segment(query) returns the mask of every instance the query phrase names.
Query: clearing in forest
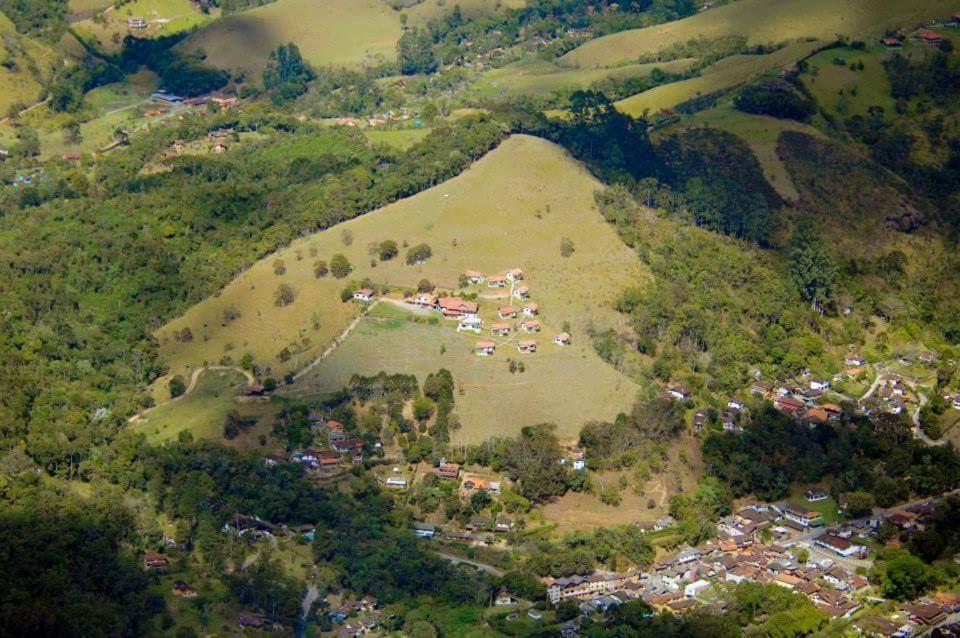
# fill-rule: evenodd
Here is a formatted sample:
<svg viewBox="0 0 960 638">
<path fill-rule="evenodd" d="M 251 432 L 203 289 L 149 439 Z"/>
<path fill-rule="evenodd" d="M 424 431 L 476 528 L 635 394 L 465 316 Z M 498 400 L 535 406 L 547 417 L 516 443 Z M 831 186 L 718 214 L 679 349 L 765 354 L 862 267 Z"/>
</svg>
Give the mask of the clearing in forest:
<svg viewBox="0 0 960 638">
<path fill-rule="evenodd" d="M 161 351 L 173 374 L 187 375 L 195 367 L 230 357 L 235 364 L 246 353 L 277 377 L 303 368 L 339 336 L 361 309 L 357 302 L 341 302 L 340 291 L 350 282 L 369 278 L 375 283 L 414 289 L 423 278 L 446 290 L 456 289 L 460 274 L 471 269 L 494 275 L 514 266 L 524 269 L 532 300 L 540 305 L 545 325 L 553 331 L 538 337 L 540 352 L 529 356 L 532 379 L 538 366 L 547 366 L 552 336 L 568 321 L 574 338 L 567 374 L 585 377 L 608 372 L 588 345 L 587 329 L 621 328 L 623 319 L 611 306 L 624 287 L 649 281 L 649 272 L 595 209 L 593 195 L 602 185 L 559 147 L 536 137 L 512 136 L 459 176 L 424 192 L 300 240 L 253 265 L 218 294 L 207 299 L 157 332 Z M 354 269 L 348 278 L 315 277 L 313 263 L 321 259 L 329 263 L 335 254 L 345 254 Z M 403 352 L 392 352 L 384 341 L 379 366 L 360 361 L 355 370 L 375 372 L 393 365 L 406 366 Z M 409 266 L 404 258 L 408 247 L 427 242 L 434 255 L 424 264 Z M 371 255 L 371 246 L 387 239 L 398 243 L 400 255 L 383 263 Z M 434 371 L 443 361 L 437 336 L 426 335 L 413 346 L 438 354 L 429 364 Z M 283 282 L 295 288 L 296 300 L 285 308 L 275 305 L 275 291 Z M 480 363 L 502 369 L 509 379 L 506 355 L 500 353 Z M 572 239 L 574 251 L 568 258 L 560 255 L 561 239 Z M 624 379 L 624 402 L 632 402 L 636 390 Z M 544 379 L 549 391 L 559 395 L 570 390 Z M 497 301 L 480 299 L 481 308 L 494 307 Z M 175 338 L 190 327 L 190 340 Z M 281 260 L 285 273 L 276 275 L 277 260 Z M 337 366 L 350 367 L 336 352 Z M 363 331 L 364 322 L 344 346 Z M 431 327 L 430 335 L 445 331 Z M 483 296 L 493 292 L 480 286 Z M 320 375 L 326 362 L 315 369 Z"/>
</svg>

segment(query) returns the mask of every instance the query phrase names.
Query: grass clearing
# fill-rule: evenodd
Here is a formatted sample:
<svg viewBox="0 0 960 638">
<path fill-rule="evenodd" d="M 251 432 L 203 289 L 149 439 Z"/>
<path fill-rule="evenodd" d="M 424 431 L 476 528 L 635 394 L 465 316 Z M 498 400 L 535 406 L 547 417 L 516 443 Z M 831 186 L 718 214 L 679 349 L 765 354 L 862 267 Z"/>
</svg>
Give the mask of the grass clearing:
<svg viewBox="0 0 960 638">
<path fill-rule="evenodd" d="M 587 88 L 596 82 L 609 78 L 620 79 L 649 76 L 655 67 L 669 73 L 679 73 L 689 68 L 693 60 L 678 60 L 661 63 L 627 65 L 613 69 L 586 69 L 563 67 L 536 57 L 484 72 L 470 91 L 478 97 L 507 97 L 517 95 L 547 96 L 556 91 Z"/>
<path fill-rule="evenodd" d="M 804 38 L 831 40 L 838 34 L 865 40 L 880 34 L 887 28 L 912 25 L 935 16 L 947 17 L 956 10 L 956 3 L 951 0 L 918 0 L 911 2 L 896 0 L 760 0 L 739 0 L 684 19 L 647 28 L 624 31 L 592 40 L 566 54 L 562 59 L 583 68 L 621 65 L 657 51 L 668 45 L 700 37 L 711 39 L 729 35 L 747 36 L 749 44 L 764 44 Z"/>
<path fill-rule="evenodd" d="M 15 104 L 29 105 L 37 101 L 42 89 L 41 79 L 29 66 L 35 65 L 41 75 L 49 75 L 51 67 L 57 62 L 57 53 L 47 46 L 17 33 L 14 23 L 0 11 L 0 33 L 4 33 L 4 38 L 0 40 L 0 57 L 15 66 L 11 69 L 6 63 L 0 67 L 0 117 L 5 117 L 10 107 Z"/>
<path fill-rule="evenodd" d="M 831 497 L 825 500 L 814 502 L 808 501 L 802 497 L 802 490 L 796 489 L 792 490 L 796 493 L 788 499 L 789 503 L 810 509 L 820 513 L 826 525 L 832 525 L 838 522 L 840 519 L 839 509 L 836 500 Z"/>
<path fill-rule="evenodd" d="M 423 0 L 423 1 L 403 11 L 408 17 L 410 26 L 424 26 L 432 20 L 439 19 L 453 11 L 453 7 L 459 7 L 462 14 L 465 18 L 473 18 L 493 15 L 508 9 L 520 8 L 526 5 L 526 0 L 457 0 L 453 3 L 446 0 Z"/>
<path fill-rule="evenodd" d="M 365 135 L 371 144 L 383 144 L 404 150 L 409 148 L 420 141 L 430 133 L 432 129 L 429 127 L 425 127 L 402 129 L 380 130 L 373 130 L 369 129 L 365 131 Z"/>
<path fill-rule="evenodd" d="M 803 57 L 818 46 L 819 42 L 802 42 L 793 44 L 766 55 L 735 55 L 719 61 L 703 70 L 700 76 L 660 86 L 627 98 L 616 103 L 618 109 L 633 116 L 641 116 L 645 111 L 656 112 L 661 109 L 674 107 L 682 102 L 741 85 L 769 72 L 791 63 Z"/>
<path fill-rule="evenodd" d="M 172 35 L 204 25 L 215 19 L 216 11 L 212 14 L 206 14 L 195 8 L 189 0 L 134 0 L 134 1 L 101 14 L 103 21 L 98 22 L 90 18 L 77 23 L 73 26 L 81 36 L 106 51 L 119 50 L 123 38 L 129 35 L 154 38 Z M 127 21 L 133 17 L 142 18 L 147 22 L 147 27 L 142 29 L 131 29 Z"/>
<path fill-rule="evenodd" d="M 583 356 L 575 361 L 590 363 L 594 355 L 585 349 L 587 328 L 624 327 L 623 319 L 611 305 L 624 286 L 648 281 L 650 273 L 595 210 L 592 195 L 601 185 L 560 148 L 544 140 L 527 136 L 512 136 L 458 177 L 417 195 L 300 240 L 253 265 L 218 294 L 202 302 L 156 332 L 163 357 L 171 365 L 171 373 L 188 375 L 193 368 L 229 356 L 236 360 L 248 352 L 276 376 L 304 367 L 341 333 L 361 309 L 355 302 L 340 302 L 340 291 L 348 282 L 328 276 L 317 280 L 311 267 L 315 259 L 329 260 L 337 252 L 346 255 L 353 266 L 351 278 L 413 289 L 423 277 L 445 289 L 455 289 L 460 273 L 473 268 L 492 275 L 517 266 L 525 271 L 532 299 L 540 304 L 544 324 L 557 331 L 569 320 L 576 345 L 570 350 Z M 411 245 L 426 241 L 433 249 L 433 257 L 424 265 L 408 266 L 403 261 L 404 247 L 399 258 L 371 267 L 370 244 L 388 239 Z M 280 283 L 290 283 L 298 293 L 295 303 L 279 309 L 274 303 L 274 293 Z M 432 340 L 445 331 L 432 328 L 410 347 L 439 354 L 439 345 Z M 530 357 L 531 371 L 544 364 L 553 345 L 542 335 L 540 352 Z M 389 365 L 407 366 L 403 357 L 383 354 L 374 372 Z M 571 237 L 576 250 L 568 259 L 560 256 L 560 238 Z M 172 334 L 189 326 L 195 338 L 189 343 L 178 342 Z M 506 355 L 498 355 L 482 362 L 506 370 Z M 283 259 L 287 272 L 280 277 L 273 273 L 273 261 Z M 225 323 L 224 311 L 230 307 L 240 311 L 240 318 Z M 299 354 L 282 363 L 277 355 L 285 347 Z M 565 390 L 546 377 L 543 384 L 558 396 Z M 623 380 L 624 401 L 633 401 L 632 385 Z M 345 350 L 366 325 L 362 322 L 358 332 L 346 341 Z M 345 230 L 353 236 L 349 246 L 342 241 Z M 354 371 L 373 364 L 356 361 Z M 436 371 L 438 359 L 431 359 L 430 371 Z M 340 362 L 339 351 L 330 360 Z M 529 424 L 514 422 L 511 427 Z"/>
<path fill-rule="evenodd" d="M 893 112 L 895 100 L 890 96 L 890 84 L 882 64 L 883 59 L 889 56 L 889 52 L 881 47 L 873 47 L 867 50 L 857 50 L 849 48 L 832 49 L 821 52 L 808 59 L 807 71 L 800 76 L 801 81 L 821 106 L 840 116 L 866 115 L 869 106 L 881 106 L 889 113 Z M 852 70 L 849 65 L 863 62 L 864 70 Z M 836 58 L 842 58 L 846 64 L 834 64 Z"/>
<path fill-rule="evenodd" d="M 687 122 L 695 126 L 709 126 L 724 130 L 738 136 L 746 142 L 762 166 L 766 179 L 783 198 L 795 203 L 799 196 L 785 165 L 776 153 L 780 133 L 787 130 L 794 130 L 817 136 L 822 134 L 813 127 L 794 121 L 739 112 L 728 102 L 720 106 L 694 114 Z"/>
<path fill-rule="evenodd" d="M 234 77 L 241 73 L 250 81 L 258 83 L 271 51 L 281 44 L 292 42 L 297 44 L 306 60 L 316 66 L 332 65 L 353 66 L 378 60 L 391 60 L 395 58 L 395 45 L 401 33 L 399 14 L 380 0 L 278 0 L 259 8 L 228 16 L 206 27 L 177 46 L 189 51 L 204 51 L 210 64 L 231 71 Z"/>
</svg>

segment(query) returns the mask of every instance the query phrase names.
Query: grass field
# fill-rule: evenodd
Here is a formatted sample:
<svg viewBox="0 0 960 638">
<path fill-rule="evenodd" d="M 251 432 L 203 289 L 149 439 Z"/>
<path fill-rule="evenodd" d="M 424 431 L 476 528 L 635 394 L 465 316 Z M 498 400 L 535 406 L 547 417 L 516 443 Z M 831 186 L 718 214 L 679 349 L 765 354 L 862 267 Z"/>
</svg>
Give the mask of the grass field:
<svg viewBox="0 0 960 638">
<path fill-rule="evenodd" d="M 533 58 L 485 72 L 471 88 L 470 93 L 479 97 L 508 97 L 520 94 L 546 96 L 555 91 L 567 89 L 585 89 L 595 82 L 608 78 L 622 79 L 636 77 L 646 77 L 657 67 L 667 72 L 681 72 L 690 66 L 693 60 L 679 60 L 655 64 L 636 64 L 610 69 L 591 69 L 567 68 L 541 59 Z"/>
<path fill-rule="evenodd" d="M 668 45 L 699 37 L 714 38 L 729 35 L 741 35 L 748 38 L 750 44 L 762 44 L 810 37 L 825 40 L 833 39 L 838 34 L 864 40 L 880 34 L 886 27 L 911 26 L 918 21 L 937 16 L 947 17 L 957 9 L 954 0 L 917 0 L 912 2 L 897 0 L 739 0 L 720 7 L 699 13 L 692 17 L 643 29 L 624 31 L 590 41 L 565 55 L 563 59 L 580 67 L 614 66 L 635 60 L 646 54 L 654 53 Z"/>
<path fill-rule="evenodd" d="M 176 439 L 181 431 L 190 430 L 196 438 L 222 438 L 222 426 L 227 412 L 242 407 L 235 400 L 246 381 L 240 372 L 229 370 L 208 370 L 201 373 L 196 388 L 191 392 L 176 400 L 163 403 L 144 413 L 134 426 L 138 431 L 142 431 L 152 443 L 160 443 Z M 243 404 L 243 413 L 270 412 L 269 404 Z"/>
<path fill-rule="evenodd" d="M 558 147 L 538 138 L 515 135 L 459 176 L 430 190 L 298 241 L 252 266 L 217 295 L 209 298 L 157 332 L 162 353 L 174 373 L 185 374 L 205 362 L 218 362 L 226 353 L 236 360 L 246 351 L 276 374 L 302 367 L 321 352 L 360 311 L 356 303 L 341 303 L 339 292 L 347 282 L 329 277 L 315 279 L 312 268 L 314 258 L 330 259 L 335 253 L 345 253 L 354 267 L 351 278 L 412 288 L 423 278 L 448 289 L 456 287 L 459 275 L 469 268 L 493 274 L 514 266 L 525 269 L 533 300 L 540 304 L 545 323 L 556 330 L 569 320 L 576 341 L 584 340 L 588 327 L 622 327 L 622 317 L 612 309 L 612 302 L 626 284 L 647 281 L 649 273 L 594 209 L 593 193 L 601 185 Z M 434 255 L 425 265 L 409 266 L 400 258 L 371 267 L 368 245 L 387 239 L 411 245 L 427 241 Z M 273 304 L 275 289 L 283 281 L 297 289 L 297 301 L 282 309 Z M 568 259 L 560 257 L 560 238 L 570 237 L 576 250 Z M 195 338 L 189 343 L 176 342 L 172 332 L 189 326 Z M 286 346 L 301 353 L 283 364 L 276 355 Z M 239 309 L 241 317 L 224 325 L 224 309 Z M 287 271 L 283 276 L 274 275 L 272 263 L 283 258 Z M 485 363 L 506 368 L 506 358 L 495 357 Z M 427 341 L 416 346 L 439 351 L 439 347 Z M 342 232 L 352 233 L 352 244 L 344 245 Z M 534 363 L 548 352 L 534 354 Z"/>
<path fill-rule="evenodd" d="M 655 112 L 663 108 L 671 108 L 683 102 L 719 91 L 732 88 L 748 82 L 757 77 L 791 63 L 804 56 L 819 45 L 815 42 L 794 43 L 767 55 L 735 55 L 724 59 L 704 69 L 701 75 L 678 82 L 662 85 L 615 103 L 619 110 L 634 116 L 640 116 L 646 111 Z"/>
<path fill-rule="evenodd" d="M 867 114 L 868 107 L 877 105 L 884 108 L 887 113 L 893 113 L 894 101 L 890 94 L 890 85 L 881 61 L 890 54 L 887 50 L 876 46 L 866 50 L 857 50 L 849 48 L 831 49 L 812 56 L 808 61 L 808 70 L 800 76 L 802 82 L 822 107 L 842 117 Z M 864 70 L 851 70 L 849 65 L 862 62 Z M 832 62 L 839 57 L 847 63 L 840 66 Z"/>
<path fill-rule="evenodd" d="M 402 149 L 406 149 L 414 145 L 428 135 L 433 130 L 429 127 L 425 127 L 403 129 L 381 130 L 375 130 L 369 129 L 365 131 L 365 135 L 371 144 L 384 144 Z"/>
<path fill-rule="evenodd" d="M 95 22 L 92 18 L 76 23 L 74 27 L 80 35 L 92 41 L 105 50 L 110 51 L 118 49 L 122 38 L 129 34 L 139 37 L 157 37 L 168 36 L 201 26 L 212 21 L 215 14 L 206 14 L 194 8 L 189 0 L 135 0 L 126 5 L 102 13 L 103 23 Z M 128 20 L 132 17 L 140 17 L 147 21 L 148 25 L 146 29 L 131 29 L 128 25 Z M 116 41 L 113 34 L 117 34 Z"/>
<path fill-rule="evenodd" d="M 518 336 L 495 339 L 500 344 L 494 356 L 486 358 L 472 354 L 476 335 L 457 333 L 455 321 L 432 325 L 406 320 L 407 312 L 382 303 L 363 320 L 343 345 L 288 391 L 303 399 L 343 389 L 353 373 L 372 375 L 382 370 L 391 373 L 411 373 L 421 380 L 442 367 L 450 370 L 463 393 L 456 396 L 456 411 L 464 426 L 451 435 L 455 443 L 475 443 L 496 435 L 514 435 L 522 426 L 545 422 L 556 423 L 561 438 L 575 438 L 584 422 L 591 419 L 613 419 L 619 411 L 628 410 L 636 398 L 636 385 L 600 359 L 584 338 L 564 349 L 549 342 L 560 331 L 548 323 L 536 338 L 541 346 L 535 355 L 518 355 L 515 346 Z M 508 368 L 508 358 L 524 362 L 525 373 L 511 373 Z M 482 314 L 487 314 L 488 326 L 496 305 L 481 302 Z"/>
<path fill-rule="evenodd" d="M 452 11 L 455 6 L 459 6 L 463 16 L 470 18 L 491 15 L 501 10 L 521 7 L 526 4 L 525 0 L 426 0 L 404 11 L 408 16 L 410 26 L 422 26 L 430 21 L 441 17 Z"/>
<path fill-rule="evenodd" d="M 817 502 L 810 502 L 802 497 L 802 489 L 795 489 L 796 494 L 789 498 L 787 502 L 819 512 L 822 516 L 825 524 L 830 525 L 837 523 L 840 518 L 837 502 L 832 498 Z"/>
<path fill-rule="evenodd" d="M 766 179 L 785 200 L 796 202 L 799 195 L 790 177 L 786 167 L 776 152 L 779 136 L 784 130 L 795 130 L 818 136 L 822 135 L 816 128 L 795 121 L 748 114 L 735 110 L 728 101 L 726 104 L 704 111 L 696 113 L 688 122 L 695 126 L 709 126 L 721 129 L 738 136 L 746 142 L 762 166 Z"/>
<path fill-rule="evenodd" d="M 201 50 L 207 54 L 207 61 L 214 66 L 230 70 L 234 75 L 245 74 L 248 80 L 258 83 L 270 52 L 281 44 L 292 42 L 297 44 L 306 60 L 314 65 L 356 65 L 379 59 L 389 60 L 395 58 L 395 45 L 401 33 L 399 14 L 380 0 L 279 0 L 271 4 L 249 11 L 228 16 L 208 26 L 190 37 L 179 46 L 189 51 Z"/>
<path fill-rule="evenodd" d="M 40 79 L 27 67 L 31 60 L 43 74 L 46 74 L 56 58 L 56 54 L 51 48 L 16 33 L 14 24 L 0 11 L 0 33 L 4 33 L 4 38 L 0 40 L 0 58 L 16 63 L 18 70 L 13 70 L 4 64 L 0 68 L 0 117 L 5 117 L 10 106 L 18 103 L 31 104 L 38 100 L 42 88 Z M 8 37 L 23 47 L 23 53 L 8 50 L 4 39 Z"/>
</svg>

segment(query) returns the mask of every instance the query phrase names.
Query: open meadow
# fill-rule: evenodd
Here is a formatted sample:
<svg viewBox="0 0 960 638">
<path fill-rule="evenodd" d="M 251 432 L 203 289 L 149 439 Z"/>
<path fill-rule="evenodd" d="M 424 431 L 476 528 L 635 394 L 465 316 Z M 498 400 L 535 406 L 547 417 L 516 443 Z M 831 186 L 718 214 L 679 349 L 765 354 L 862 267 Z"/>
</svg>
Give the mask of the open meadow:
<svg viewBox="0 0 960 638">
<path fill-rule="evenodd" d="M 280 0 L 259 8 L 228 16 L 206 27 L 177 46 L 187 51 L 204 51 L 208 62 L 214 66 L 229 70 L 235 77 L 241 73 L 250 81 L 258 83 L 271 51 L 281 44 L 292 42 L 297 44 L 306 60 L 316 66 L 334 65 L 353 66 L 382 59 L 391 61 L 395 56 L 395 45 L 401 33 L 399 14 L 380 0 Z"/>
<path fill-rule="evenodd" d="M 890 94 L 890 85 L 882 63 L 891 53 L 878 45 L 865 50 L 858 50 L 847 47 L 827 50 L 812 56 L 807 62 L 807 70 L 799 76 L 803 85 L 817 101 L 820 106 L 841 117 L 849 117 L 855 115 L 866 115 L 869 106 L 881 106 L 888 114 L 894 111 L 894 101 Z M 861 62 L 864 69 L 858 69 Z M 856 70 L 850 65 L 856 65 Z"/>
<path fill-rule="evenodd" d="M 76 23 L 73 27 L 80 36 L 105 51 L 118 50 L 124 37 L 130 35 L 155 38 L 172 35 L 198 27 L 211 22 L 218 12 L 207 14 L 194 7 L 190 0 L 135 0 L 118 7 L 112 7 L 100 13 L 98 19 L 89 18 Z M 146 28 L 132 28 L 128 21 L 133 18 L 140 18 L 146 21 Z"/>
<path fill-rule="evenodd" d="M 539 304 L 546 324 L 557 332 L 568 321 L 575 341 L 586 341 L 588 329 L 622 328 L 624 320 L 611 306 L 622 288 L 649 280 L 649 272 L 594 209 L 593 194 L 600 184 L 557 146 L 536 137 L 513 136 L 456 178 L 412 197 L 302 239 L 255 264 L 217 294 L 200 303 L 156 332 L 162 354 L 174 374 L 190 375 L 191 369 L 229 357 L 235 362 L 246 353 L 276 376 L 301 369 L 335 340 L 361 309 L 356 302 L 341 302 L 340 290 L 350 282 L 370 278 L 373 282 L 412 290 L 423 278 L 446 290 L 456 289 L 460 274 L 471 268 L 493 275 L 515 266 L 524 269 L 532 300 Z M 354 268 L 348 279 L 315 278 L 313 264 L 318 258 L 328 261 L 337 253 L 345 255 Z M 382 263 L 371 257 L 370 246 L 391 238 L 402 247 L 400 256 Z M 431 246 L 434 255 L 423 265 L 406 265 L 404 245 L 413 246 L 424 241 Z M 296 301 L 282 308 L 273 302 L 279 284 L 289 283 L 296 291 Z M 427 337 L 413 341 L 413 348 L 439 353 L 440 345 Z M 541 357 L 547 358 L 552 344 L 543 342 L 540 352 L 530 356 L 532 369 Z M 574 252 L 566 258 L 559 253 L 563 237 L 573 240 Z M 373 373 L 385 367 L 392 355 L 383 351 L 380 364 L 365 363 Z M 507 362 L 499 355 L 481 363 L 506 370 Z M 193 338 L 187 342 L 176 339 L 176 334 L 189 327 Z M 421 365 L 433 372 L 444 359 L 437 358 Z M 363 332 L 363 325 L 346 340 L 345 352 L 350 352 L 351 340 Z M 627 402 L 634 400 L 632 387 L 621 384 Z M 275 261 L 282 260 L 286 273 L 275 275 Z M 409 363 L 399 356 L 393 364 L 407 370 Z M 290 355 L 284 362 L 277 356 L 285 347 Z M 587 359 L 571 357 L 571 361 L 595 361 L 578 349 Z M 331 359 L 339 362 L 344 355 L 338 353 Z M 481 298 L 481 306 L 494 304 Z"/>
<path fill-rule="evenodd" d="M 425 0 L 403 11 L 407 14 L 410 26 L 422 26 L 433 20 L 440 18 L 452 11 L 454 7 L 459 7 L 463 17 L 471 18 L 487 16 L 506 9 L 521 8 L 526 4 L 525 0 Z"/>
<path fill-rule="evenodd" d="M 43 75 L 47 73 L 57 58 L 56 52 L 50 47 L 20 34 L 16 34 L 14 25 L 7 16 L 0 12 L 0 33 L 4 34 L 0 41 L 0 59 L 4 59 L 4 64 L 0 65 L 0 117 L 5 117 L 10 107 L 15 104 L 29 105 L 38 100 L 42 89 L 41 80 L 29 67 L 34 64 Z"/>
<path fill-rule="evenodd" d="M 545 321 L 543 332 L 530 336 L 515 332 L 510 337 L 492 338 L 499 346 L 492 357 L 477 357 L 473 351 L 477 335 L 456 332 L 456 322 L 447 320 L 434 324 L 412 321 L 413 314 L 388 304 L 381 304 L 362 320 L 342 346 L 310 372 L 283 392 L 304 400 L 336 391 L 346 386 L 352 374 L 373 375 L 381 371 L 413 374 L 422 380 L 442 367 L 450 370 L 457 384 L 455 411 L 464 426 L 450 434 L 454 443 L 476 443 L 495 435 L 514 436 L 522 426 L 545 422 L 556 423 L 560 438 L 576 438 L 584 422 L 593 419 L 613 419 L 619 411 L 629 411 L 638 389 L 632 381 L 601 360 L 584 337 L 567 348 L 550 343 L 559 330 Z M 516 341 L 528 338 L 536 339 L 541 344 L 537 353 L 520 355 L 516 349 Z M 525 371 L 510 373 L 508 359 L 524 363 Z M 487 314 L 486 326 L 492 322 L 483 306 L 493 310 L 497 304 L 481 302 L 481 315 Z"/>
<path fill-rule="evenodd" d="M 918 0 L 911 2 L 895 0 L 761 0 L 739 0 L 684 19 L 647 28 L 624 31 L 592 40 L 566 54 L 562 59 L 572 64 L 583 67 L 615 66 L 633 61 L 645 55 L 652 54 L 667 46 L 697 38 L 711 39 L 732 35 L 748 37 L 748 44 L 768 44 L 803 38 L 830 40 L 839 34 L 862 39 L 880 34 L 887 28 L 912 25 L 935 16 L 948 16 L 956 10 L 956 3 L 950 0 Z"/>
</svg>

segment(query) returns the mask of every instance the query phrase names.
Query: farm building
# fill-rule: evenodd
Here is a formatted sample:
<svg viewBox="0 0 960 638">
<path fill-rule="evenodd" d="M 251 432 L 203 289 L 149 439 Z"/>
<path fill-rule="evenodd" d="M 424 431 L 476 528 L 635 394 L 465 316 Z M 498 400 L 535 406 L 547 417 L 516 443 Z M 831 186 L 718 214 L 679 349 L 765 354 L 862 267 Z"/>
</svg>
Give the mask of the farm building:
<svg viewBox="0 0 960 638">
<path fill-rule="evenodd" d="M 522 270 L 518 268 L 515 268 L 508 271 L 505 276 L 508 281 L 513 282 L 520 281 L 524 279 L 524 274 Z"/>
<path fill-rule="evenodd" d="M 517 347 L 518 352 L 523 353 L 532 353 L 536 352 L 537 346 L 537 342 L 532 340 L 523 340 L 518 342 Z"/>
<path fill-rule="evenodd" d="M 498 313 L 499 318 L 501 319 L 516 318 L 518 313 L 517 308 L 512 306 L 504 306 L 499 308 Z"/>
<path fill-rule="evenodd" d="M 472 283 L 476 284 L 481 282 L 484 277 L 482 273 L 478 271 L 469 270 L 464 273 L 467 279 Z"/>
<path fill-rule="evenodd" d="M 513 296 L 519 300 L 525 300 L 529 298 L 529 286 L 520 286 L 513 291 Z"/>
<path fill-rule="evenodd" d="M 417 305 L 428 307 L 433 307 L 437 302 L 436 296 L 431 293 L 419 293 L 415 298 L 413 303 Z"/>
<path fill-rule="evenodd" d="M 690 390 L 682 386 L 675 385 L 668 388 L 668 394 L 673 398 L 677 400 L 684 400 L 688 398 L 691 394 Z"/>
<path fill-rule="evenodd" d="M 492 334 L 496 336 L 507 336 L 510 332 L 510 325 L 505 322 L 498 322 L 491 325 L 490 329 Z"/>
<path fill-rule="evenodd" d="M 387 488 L 388 487 L 399 489 L 407 487 L 407 483 L 406 478 L 394 476 L 390 476 L 386 481 Z"/>
<path fill-rule="evenodd" d="M 452 479 L 456 479 L 459 477 L 460 467 L 457 463 L 444 462 L 439 464 L 437 471 L 437 473 L 441 478 Z"/>
<path fill-rule="evenodd" d="M 923 29 L 918 32 L 917 36 L 923 44 L 930 46 L 939 46 L 944 40 L 944 36 L 934 31 L 927 29 Z"/>
<path fill-rule="evenodd" d="M 537 303 L 533 302 L 529 302 L 523 306 L 523 314 L 527 316 L 532 317 L 538 315 L 539 311 L 539 307 Z"/>
<path fill-rule="evenodd" d="M 475 354 L 482 356 L 488 356 L 493 354 L 496 346 L 494 342 L 486 341 L 478 341 L 475 345 Z"/>
<path fill-rule="evenodd" d="M 563 332 L 558 335 L 554 340 L 555 344 L 563 346 L 568 346 L 571 342 L 571 337 L 569 333 Z"/>
<path fill-rule="evenodd" d="M 501 288 L 507 286 L 507 279 L 505 275 L 495 275 L 487 278 L 487 283 L 488 287 L 497 287 Z"/>
<path fill-rule="evenodd" d="M 521 328 L 527 333 L 531 333 L 540 331 L 541 325 L 539 321 L 534 319 L 532 319 L 521 323 Z"/>
<path fill-rule="evenodd" d="M 353 293 L 353 298 L 360 301 L 365 302 L 371 302 L 375 295 L 375 291 L 370 288 L 363 288 Z"/>
<path fill-rule="evenodd" d="M 128 20 L 128 27 L 132 29 L 143 29 L 147 28 L 148 24 L 144 18 L 140 17 L 129 17 Z"/>
<path fill-rule="evenodd" d="M 444 297 L 437 300 L 437 307 L 445 317 L 460 317 L 476 315 L 478 311 L 478 305 L 474 302 L 465 301 L 459 297 Z"/>
<path fill-rule="evenodd" d="M 477 316 L 471 315 L 460 317 L 457 331 L 464 331 L 473 332 L 478 334 L 482 331 L 483 325 L 483 320 Z"/>
<path fill-rule="evenodd" d="M 172 590 L 172 595 L 183 598 L 196 598 L 198 594 L 197 590 L 191 587 L 185 582 L 181 580 L 177 580 L 173 583 Z"/>
</svg>

